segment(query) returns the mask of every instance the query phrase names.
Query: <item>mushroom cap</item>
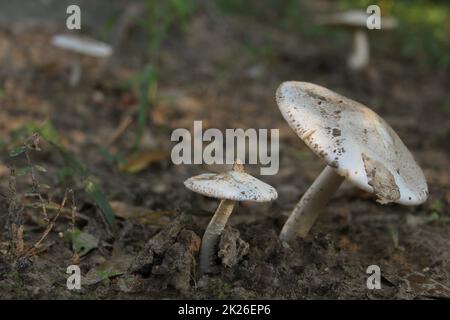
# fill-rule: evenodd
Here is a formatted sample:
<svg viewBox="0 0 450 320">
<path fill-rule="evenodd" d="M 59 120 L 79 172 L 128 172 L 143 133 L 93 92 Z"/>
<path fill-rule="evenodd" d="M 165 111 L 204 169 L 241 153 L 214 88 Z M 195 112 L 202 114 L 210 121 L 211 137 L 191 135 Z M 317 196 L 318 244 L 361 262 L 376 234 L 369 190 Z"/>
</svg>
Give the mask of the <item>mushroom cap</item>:
<svg viewBox="0 0 450 320">
<path fill-rule="evenodd" d="M 379 116 L 369 108 L 357 102 L 318 85 L 305 82 L 288 81 L 281 84 L 276 92 L 276 100 L 283 116 L 292 128 L 312 151 L 334 168 L 339 175 L 343 176 L 359 187 L 376 195 L 380 203 L 394 202 L 407 205 L 416 205 L 424 202 L 428 196 L 428 189 L 424 174 L 405 145 L 391 127 Z"/>
<path fill-rule="evenodd" d="M 234 171 L 229 171 L 229 172 L 217 174 L 208 173 L 192 177 L 186 180 L 184 184 L 187 188 L 195 192 L 209 197 L 239 201 L 268 202 L 276 199 L 278 195 L 276 191 L 273 187 L 250 175 L 244 172 Z"/>
<path fill-rule="evenodd" d="M 350 10 L 344 12 L 334 13 L 330 15 L 322 16 L 318 18 L 318 22 L 322 24 L 327 25 L 346 28 L 353 29 L 367 29 L 367 20 L 370 15 L 364 11 L 360 10 Z M 381 29 L 394 29 L 397 25 L 397 20 L 392 17 L 381 17 Z"/>
<path fill-rule="evenodd" d="M 62 34 L 53 36 L 51 41 L 54 46 L 70 51 L 95 57 L 100 58 L 104 58 L 110 56 L 112 53 L 112 47 L 108 44 L 95 40 L 84 37 L 82 37 L 71 35 Z"/>
</svg>

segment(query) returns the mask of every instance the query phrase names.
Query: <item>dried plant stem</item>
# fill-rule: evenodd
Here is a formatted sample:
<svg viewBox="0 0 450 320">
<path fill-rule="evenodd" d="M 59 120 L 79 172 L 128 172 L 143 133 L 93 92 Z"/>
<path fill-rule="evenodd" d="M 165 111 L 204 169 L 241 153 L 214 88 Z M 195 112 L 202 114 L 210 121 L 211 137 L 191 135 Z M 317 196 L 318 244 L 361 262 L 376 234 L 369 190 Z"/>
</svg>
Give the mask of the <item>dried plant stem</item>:
<svg viewBox="0 0 450 320">
<path fill-rule="evenodd" d="M 27 161 L 27 163 L 30 169 L 30 175 L 32 186 L 32 194 L 33 194 L 38 197 L 39 202 L 42 204 L 42 212 L 44 217 L 44 221 L 48 223 L 49 221 L 48 215 L 46 210 L 45 201 L 39 191 L 40 185 L 35 175 L 34 167 L 31 160 L 30 155 L 30 145 L 28 145 L 27 152 L 26 150 L 25 154 Z M 33 145 L 35 149 L 38 148 L 38 142 L 35 140 L 32 141 Z"/>
<path fill-rule="evenodd" d="M 125 117 L 114 131 L 111 136 L 109 140 L 107 141 L 106 146 L 108 148 L 114 144 L 123 134 L 130 126 L 133 123 L 134 119 L 134 114 L 132 114 L 125 116 Z"/>
<path fill-rule="evenodd" d="M 77 207 L 76 207 L 74 191 L 71 189 L 68 191 L 71 196 L 71 207 L 70 211 L 71 213 L 71 230 L 73 231 L 75 230 L 76 216 Z"/>
<path fill-rule="evenodd" d="M 41 244 L 47 237 L 50 232 L 53 228 L 55 224 L 56 221 L 60 215 L 62 211 L 65 206 L 67 199 L 68 190 L 65 191 L 64 197 L 59 207 L 59 209 L 55 217 L 50 221 L 40 239 L 27 251 L 26 256 L 30 257 L 34 255 L 41 249 L 39 248 Z"/>
<path fill-rule="evenodd" d="M 15 251 L 16 256 L 20 256 L 24 251 L 25 246 L 24 242 L 24 238 L 23 233 L 24 235 L 24 229 L 23 225 L 19 225 L 17 228 L 16 235 L 17 235 L 16 240 L 17 238 Z"/>
<path fill-rule="evenodd" d="M 16 174 L 15 169 L 12 165 L 10 168 L 10 173 L 8 191 L 7 199 L 8 205 L 8 211 L 7 224 L 6 224 L 9 229 L 10 245 L 9 251 L 9 255 L 15 258 L 22 252 L 24 243 L 23 238 L 23 229 L 21 215 L 22 208 L 18 205 L 17 201 L 16 178 Z"/>
</svg>

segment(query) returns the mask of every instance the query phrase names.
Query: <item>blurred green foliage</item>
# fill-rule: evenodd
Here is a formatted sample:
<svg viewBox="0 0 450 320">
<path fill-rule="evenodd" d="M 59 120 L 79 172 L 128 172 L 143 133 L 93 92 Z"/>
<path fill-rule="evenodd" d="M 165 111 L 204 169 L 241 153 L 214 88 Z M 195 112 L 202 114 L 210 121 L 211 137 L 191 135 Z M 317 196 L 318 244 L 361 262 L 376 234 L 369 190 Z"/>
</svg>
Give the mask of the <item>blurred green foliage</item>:
<svg viewBox="0 0 450 320">
<path fill-rule="evenodd" d="M 261 21 L 269 23 L 275 27 L 281 27 L 297 29 L 301 28 L 306 31 L 310 31 L 313 29 L 307 28 L 303 28 L 309 21 L 308 16 L 304 14 L 305 8 L 303 1 L 295 0 L 286 0 L 282 1 L 274 0 L 249 0 L 245 1 L 239 0 L 216 0 L 218 7 L 226 13 L 244 15 L 256 21 Z"/>
<path fill-rule="evenodd" d="M 392 33 L 395 39 L 394 47 L 384 40 L 373 43 L 375 47 L 379 47 L 384 50 L 389 50 L 400 58 L 412 59 L 420 64 L 430 65 L 443 69 L 450 69 L 450 0 L 445 0 L 339 0 L 330 2 L 329 10 L 357 9 L 364 10 L 370 5 L 375 4 L 380 6 L 382 15 L 391 15 L 399 19 L 399 27 Z M 244 15 L 249 18 L 276 27 L 288 28 L 294 34 L 302 35 L 309 40 L 319 39 L 316 37 L 330 37 L 339 43 L 342 39 L 340 33 L 327 28 L 323 28 L 314 23 L 314 12 L 308 13 L 308 9 L 315 2 L 311 0 L 287 0 L 283 1 L 269 0 L 217 0 L 218 5 L 225 13 Z"/>
<path fill-rule="evenodd" d="M 188 21 L 195 6 L 196 1 L 192 0 L 167 0 L 163 1 L 157 0 L 145 0 L 146 18 L 144 22 L 149 34 L 149 48 L 150 56 L 153 57 L 157 56 L 161 43 L 171 29 L 178 28 L 184 29 Z"/>
<path fill-rule="evenodd" d="M 297 35 L 302 36 L 311 41 L 324 37 L 331 38 L 338 43 L 342 42 L 344 37 L 342 33 L 319 26 L 314 20 L 314 12 L 308 12 L 308 9 L 316 6 L 314 0 L 214 0 L 144 0 L 146 13 L 142 23 L 148 32 L 148 49 L 152 64 L 157 67 L 157 58 L 160 47 L 169 32 L 176 30 L 181 31 L 185 30 L 195 10 L 205 5 L 215 5 L 222 11 L 228 14 L 241 15 L 253 20 L 278 28 L 283 28 Z M 338 0 L 334 1 L 330 0 L 328 10 L 355 9 L 365 10 L 369 5 L 376 4 L 382 8 L 382 15 L 391 15 L 399 19 L 399 27 L 392 32 L 395 43 L 391 43 L 387 40 L 379 41 L 372 43 L 375 49 L 379 48 L 400 58 L 410 59 L 424 65 L 430 65 L 443 69 L 450 69 L 450 0 Z M 321 5 L 319 11 L 328 7 Z"/>
<path fill-rule="evenodd" d="M 50 121 L 47 121 L 40 123 L 32 121 L 26 123 L 21 127 L 14 131 L 11 136 L 11 143 L 15 143 L 21 141 L 30 136 L 35 132 L 45 139 L 50 141 L 54 141 L 58 143 L 60 142 L 60 138 L 56 130 Z"/>
<path fill-rule="evenodd" d="M 148 120 L 150 114 L 152 101 L 151 101 L 150 97 L 152 90 L 156 90 L 157 80 L 157 73 L 155 68 L 148 64 L 144 68 L 139 77 L 139 107 L 137 117 L 137 131 L 134 146 L 135 150 L 139 148 Z"/>
</svg>

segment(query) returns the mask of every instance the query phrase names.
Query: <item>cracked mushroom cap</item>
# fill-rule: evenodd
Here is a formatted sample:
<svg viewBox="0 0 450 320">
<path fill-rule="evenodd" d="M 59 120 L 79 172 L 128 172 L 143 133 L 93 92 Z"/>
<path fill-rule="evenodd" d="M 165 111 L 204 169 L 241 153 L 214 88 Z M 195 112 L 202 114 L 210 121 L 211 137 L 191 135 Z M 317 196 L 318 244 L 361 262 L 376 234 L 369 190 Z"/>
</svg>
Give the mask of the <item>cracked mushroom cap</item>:
<svg viewBox="0 0 450 320">
<path fill-rule="evenodd" d="M 221 199 L 225 199 L 237 201 L 268 202 L 276 199 L 278 195 L 276 191 L 273 187 L 250 175 L 244 172 L 236 171 L 229 171 L 229 172 L 217 174 L 208 173 L 195 176 L 186 180 L 183 184 L 189 189 L 205 196 Z"/>
<path fill-rule="evenodd" d="M 376 195 L 380 203 L 394 202 L 406 205 L 415 205 L 423 203 L 428 198 L 428 189 L 424 174 L 405 145 L 391 127 L 379 116 L 368 107 L 325 88 L 311 83 L 290 81 L 282 83 L 276 92 L 276 100 L 283 116 L 291 127 L 307 145 L 311 149 L 340 175 L 345 177 L 359 187 Z"/>
<path fill-rule="evenodd" d="M 349 11 L 335 13 L 326 16 L 322 16 L 318 18 L 318 22 L 322 24 L 327 25 L 345 28 L 352 29 L 367 29 L 367 20 L 369 16 L 365 11 L 359 10 L 351 10 Z M 392 17 L 381 17 L 381 29 L 394 29 L 397 25 L 397 20 Z"/>
<path fill-rule="evenodd" d="M 53 36 L 52 41 L 52 45 L 66 50 L 99 58 L 104 58 L 110 56 L 112 53 L 112 47 L 105 43 L 95 40 L 84 37 L 82 37 L 71 35 L 63 35 L 59 35 Z"/>
</svg>

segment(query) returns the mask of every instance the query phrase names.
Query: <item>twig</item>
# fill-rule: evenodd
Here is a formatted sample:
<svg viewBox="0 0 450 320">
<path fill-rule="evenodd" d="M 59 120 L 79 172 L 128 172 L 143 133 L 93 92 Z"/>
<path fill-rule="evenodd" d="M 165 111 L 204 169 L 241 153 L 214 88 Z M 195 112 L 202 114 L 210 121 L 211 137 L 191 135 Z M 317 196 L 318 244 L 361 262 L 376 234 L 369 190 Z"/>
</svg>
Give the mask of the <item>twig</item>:
<svg viewBox="0 0 450 320">
<path fill-rule="evenodd" d="M 15 251 L 16 249 L 16 256 L 20 256 L 24 250 L 25 245 L 24 240 L 23 233 L 24 235 L 24 229 L 23 225 L 19 225 L 16 232 L 17 236 L 17 241 Z"/>
<path fill-rule="evenodd" d="M 56 221 L 60 215 L 64 207 L 67 200 L 67 196 L 68 190 L 65 191 L 64 197 L 61 203 L 58 211 L 55 217 L 51 220 L 43 234 L 39 240 L 29 249 L 25 255 L 29 257 L 33 256 L 33 255 L 37 254 L 40 245 L 46 238 L 54 226 Z"/>
<path fill-rule="evenodd" d="M 7 226 L 11 226 L 15 221 L 16 220 L 14 216 L 15 214 L 17 204 L 16 199 L 16 173 L 15 168 L 14 166 L 10 166 L 10 173 L 8 187 L 8 193 L 7 197 L 8 207 L 8 215 Z"/>
<path fill-rule="evenodd" d="M 117 140 L 129 127 L 133 122 L 134 118 L 134 114 L 132 114 L 126 116 L 115 130 L 106 144 L 107 149 L 108 148 L 117 141 Z"/>
<path fill-rule="evenodd" d="M 46 206 L 48 211 L 54 211 L 59 210 L 59 206 L 59 204 L 55 204 L 51 202 L 44 204 L 37 202 L 38 203 L 34 203 L 24 204 L 25 208 L 39 208 L 43 205 L 45 205 Z M 72 213 L 72 210 L 70 209 L 63 208 L 62 211 L 62 217 L 72 220 L 72 214 L 74 214 L 76 219 L 77 218 L 87 221 L 88 219 L 89 221 L 89 217 L 81 213 L 77 212 Z M 54 205 L 58 206 L 56 210 L 54 206 Z"/>
<path fill-rule="evenodd" d="M 32 183 L 32 194 L 38 197 L 40 203 L 44 204 L 46 202 L 45 201 L 39 191 L 40 184 L 36 178 L 33 165 L 30 156 L 30 150 L 34 149 L 35 150 L 40 150 L 39 147 L 39 138 L 38 134 L 34 133 L 27 141 L 26 145 L 27 151 L 26 149 L 25 154 L 27 161 L 28 166 L 30 169 L 30 176 Z M 49 220 L 45 205 L 42 205 L 42 210 L 44 217 L 44 222 L 48 222 Z"/>
<path fill-rule="evenodd" d="M 17 256 L 18 250 L 23 249 L 23 229 L 22 225 L 21 216 L 20 216 L 22 208 L 18 206 L 17 201 L 16 176 L 16 174 L 14 166 L 10 166 L 10 173 L 8 191 L 7 199 L 8 205 L 8 214 L 6 226 L 9 228 L 10 243 L 9 254 L 11 256 Z"/>
<path fill-rule="evenodd" d="M 75 231 L 76 215 L 77 207 L 76 207 L 74 191 L 71 189 L 70 188 L 69 192 L 71 195 L 71 229 L 73 233 Z"/>
</svg>

